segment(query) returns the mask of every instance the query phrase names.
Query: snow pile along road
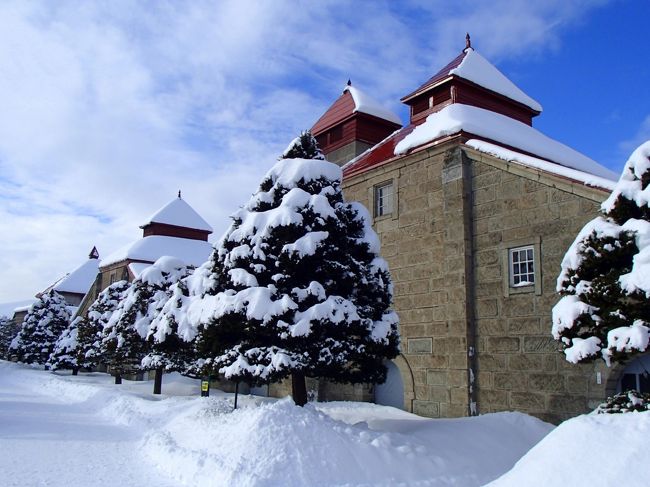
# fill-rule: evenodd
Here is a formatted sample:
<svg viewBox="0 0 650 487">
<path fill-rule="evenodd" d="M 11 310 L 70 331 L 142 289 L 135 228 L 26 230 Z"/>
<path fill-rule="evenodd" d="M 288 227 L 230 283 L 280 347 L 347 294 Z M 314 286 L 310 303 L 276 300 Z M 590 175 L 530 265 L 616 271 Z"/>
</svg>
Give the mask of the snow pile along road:
<svg viewBox="0 0 650 487">
<path fill-rule="evenodd" d="M 562 486 L 583 487 L 606 486 L 644 487 L 648 485 L 650 477 L 650 464 L 647 459 L 648 438 L 650 434 L 650 412 L 618 414 L 597 414 L 585 415 L 565 421 L 545 438 L 517 463 L 512 470 L 497 480 L 489 484 L 490 487 L 511 487 Z"/>
<path fill-rule="evenodd" d="M 77 377 L 58 375 L 0 361 L 0 436 L 2 485 L 95 486 L 131 485 L 164 487 L 168 485 L 261 487 L 282 486 L 374 486 L 481 486 L 508 471 L 520 457 L 551 430 L 552 426 L 520 413 L 501 413 L 472 418 L 429 420 L 392 408 L 372 404 L 341 402 L 308 404 L 305 408 L 295 407 L 290 399 L 279 400 L 240 396 L 241 409 L 232 411 L 232 395 L 212 390 L 210 398 L 198 398 L 198 382 L 172 374 L 165 377 L 165 396 L 151 395 L 152 382 L 129 382 L 117 387 L 106 374 L 81 374 Z"/>
<path fill-rule="evenodd" d="M 477 486 L 489 481 L 508 469 L 522 454 L 552 428 L 547 424 L 518 413 L 506 413 L 454 420 L 428 420 L 390 408 L 356 403 L 324 403 L 320 412 L 314 405 L 298 408 L 290 398 L 263 405 L 251 405 L 233 412 L 224 401 L 195 401 L 187 411 L 173 418 L 165 427 L 148 435 L 143 447 L 149 459 L 168 474 L 190 485 L 285 486 L 393 486 L 397 485 L 422 486 L 454 485 Z M 348 425 L 344 420 L 354 416 L 367 420 Z M 336 420 L 327 414 L 330 407 Z"/>
</svg>

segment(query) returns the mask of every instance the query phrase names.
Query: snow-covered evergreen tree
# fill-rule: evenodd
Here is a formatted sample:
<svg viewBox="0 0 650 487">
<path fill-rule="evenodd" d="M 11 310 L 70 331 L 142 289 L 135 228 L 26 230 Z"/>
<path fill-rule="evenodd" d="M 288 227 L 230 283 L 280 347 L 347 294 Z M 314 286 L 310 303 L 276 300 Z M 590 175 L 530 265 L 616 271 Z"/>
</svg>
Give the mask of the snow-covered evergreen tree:
<svg viewBox="0 0 650 487">
<path fill-rule="evenodd" d="M 161 394 L 161 384 L 163 371 L 181 371 L 185 369 L 193 354 L 193 343 L 185 341 L 178 337 L 175 326 L 165 321 L 155 320 L 172 294 L 171 286 L 190 274 L 190 269 L 179 259 L 165 256 L 160 258 L 151 266 L 146 269 L 131 283 L 117 309 L 109 321 L 108 328 L 120 338 L 115 344 L 115 352 L 128 361 L 134 361 L 140 356 L 139 370 L 156 370 L 156 378 L 154 384 L 154 394 Z"/>
<path fill-rule="evenodd" d="M 392 287 L 386 263 L 379 256 L 379 240 L 369 224 L 370 218 L 363 205 L 344 202 L 340 186 L 341 168 L 322 159 L 318 150 L 314 155 L 318 159 L 291 159 L 288 155 L 302 152 L 306 145 L 303 134 L 265 176 L 259 189 L 245 206 L 233 215 L 234 222 L 200 274 L 204 286 L 198 286 L 199 299 L 189 304 L 188 311 L 194 322 L 203 324 L 196 343 L 200 353 L 207 358 L 207 363 L 231 380 L 260 384 L 292 376 L 296 404 L 306 403 L 305 376 L 325 378 L 340 382 L 384 382 L 386 371 L 383 361 L 395 357 L 398 351 L 397 315 L 390 310 Z"/>
<path fill-rule="evenodd" d="M 292 141 L 284 152 L 279 158 L 279 160 L 286 159 L 309 159 L 324 160 L 325 158 L 316 140 L 313 136 L 310 131 L 302 131 L 298 137 Z"/>
<path fill-rule="evenodd" d="M 13 341 L 11 346 L 15 349 L 19 360 L 26 363 L 36 363 L 45 366 L 53 350 L 56 342 L 69 323 L 70 315 L 65 299 L 53 290 L 43 293 L 30 308 L 25 317 L 18 337 Z"/>
<path fill-rule="evenodd" d="M 574 363 L 589 361 L 601 356 L 608 364 L 647 350 L 650 339 L 650 207 L 650 140 L 637 149 L 629 159 L 613 192 L 601 207 L 602 215 L 585 225 L 563 259 L 557 290 L 563 296 L 553 309 L 553 336 L 562 342 L 567 360 Z"/>
<path fill-rule="evenodd" d="M 10 350 L 11 343 L 18 335 L 21 329 L 21 323 L 17 323 L 5 317 L 0 317 L 0 359 L 9 360 L 11 355 Z"/>
<path fill-rule="evenodd" d="M 63 331 L 55 343 L 53 351 L 48 360 L 47 367 L 53 370 L 72 370 L 73 375 L 77 375 L 79 368 L 78 339 L 78 325 L 81 318 L 74 318 Z"/>
<path fill-rule="evenodd" d="M 90 306 L 85 316 L 80 318 L 77 323 L 77 345 L 76 354 L 79 368 L 92 368 L 109 361 L 109 357 L 102 354 L 108 352 L 102 347 L 103 331 L 120 302 L 129 286 L 128 281 L 122 280 L 112 284 L 99 293 L 98 297 Z"/>
</svg>

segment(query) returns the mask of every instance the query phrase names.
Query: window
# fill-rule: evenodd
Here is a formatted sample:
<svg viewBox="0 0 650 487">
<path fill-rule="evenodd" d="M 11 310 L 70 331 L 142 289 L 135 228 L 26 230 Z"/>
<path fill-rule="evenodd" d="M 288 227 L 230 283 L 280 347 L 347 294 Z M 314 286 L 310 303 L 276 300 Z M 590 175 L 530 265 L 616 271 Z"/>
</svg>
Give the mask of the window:
<svg viewBox="0 0 650 487">
<path fill-rule="evenodd" d="M 387 182 L 375 187 L 374 196 L 374 205 L 375 217 L 378 217 L 392 214 L 393 210 L 393 186 L 392 182 Z"/>
<path fill-rule="evenodd" d="M 525 247 L 514 248 L 509 250 L 509 278 L 511 287 L 516 287 L 533 286 L 535 283 L 535 254 L 533 246 L 529 246 Z"/>
<path fill-rule="evenodd" d="M 338 141 L 342 139 L 343 137 L 343 128 L 342 126 L 338 126 L 333 128 L 332 129 L 329 133 L 329 142 L 330 144 Z"/>
<path fill-rule="evenodd" d="M 111 285 L 117 281 L 117 277 L 116 272 L 111 272 L 109 278 L 109 284 Z"/>
<path fill-rule="evenodd" d="M 542 257 L 541 246 L 541 238 L 538 236 L 530 238 L 513 240 L 500 243 L 502 269 L 501 273 L 503 284 L 504 297 L 516 294 L 533 293 L 536 295 L 542 295 L 542 268 L 541 261 Z"/>
</svg>

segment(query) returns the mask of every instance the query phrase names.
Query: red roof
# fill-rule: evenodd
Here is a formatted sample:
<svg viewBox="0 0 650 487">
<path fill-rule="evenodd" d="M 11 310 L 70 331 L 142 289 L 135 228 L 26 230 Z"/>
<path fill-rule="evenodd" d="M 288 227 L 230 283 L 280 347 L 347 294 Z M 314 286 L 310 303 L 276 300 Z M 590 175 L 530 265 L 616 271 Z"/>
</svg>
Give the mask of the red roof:
<svg viewBox="0 0 650 487">
<path fill-rule="evenodd" d="M 394 158 L 403 156 L 395 156 L 394 152 L 397 144 L 414 130 L 416 124 L 411 124 L 396 132 L 378 144 L 359 156 L 358 158 L 343 168 L 343 177 L 347 178 L 377 166 Z"/>
<path fill-rule="evenodd" d="M 315 136 L 353 115 L 355 108 L 355 104 L 351 94 L 346 89 L 342 94 L 318 120 L 311 129 L 312 134 Z"/>
<path fill-rule="evenodd" d="M 418 94 L 424 91 L 428 88 L 435 85 L 450 76 L 449 73 L 452 70 L 458 67 L 461 63 L 466 55 L 467 51 L 463 51 L 454 59 L 450 63 L 445 66 L 426 82 L 417 89 L 411 93 L 400 99 L 403 103 Z"/>
</svg>

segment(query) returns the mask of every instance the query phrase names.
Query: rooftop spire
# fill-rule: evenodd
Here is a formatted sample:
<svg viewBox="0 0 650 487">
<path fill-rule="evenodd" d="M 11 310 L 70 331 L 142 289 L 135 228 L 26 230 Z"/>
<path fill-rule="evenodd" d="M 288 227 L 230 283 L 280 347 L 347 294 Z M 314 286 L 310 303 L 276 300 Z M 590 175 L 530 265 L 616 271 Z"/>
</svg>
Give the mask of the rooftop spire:
<svg viewBox="0 0 650 487">
<path fill-rule="evenodd" d="M 347 86 L 351 86 L 352 85 L 351 80 L 352 79 L 348 79 L 347 84 Z"/>
<path fill-rule="evenodd" d="M 178 194 L 178 198 L 181 198 L 181 191 L 179 188 Z"/>
<path fill-rule="evenodd" d="M 471 45 L 471 41 L 470 34 L 468 33 L 466 33 L 466 38 L 465 36 L 466 44 L 464 51 L 468 50 L 469 49 L 473 49 Z"/>
</svg>

